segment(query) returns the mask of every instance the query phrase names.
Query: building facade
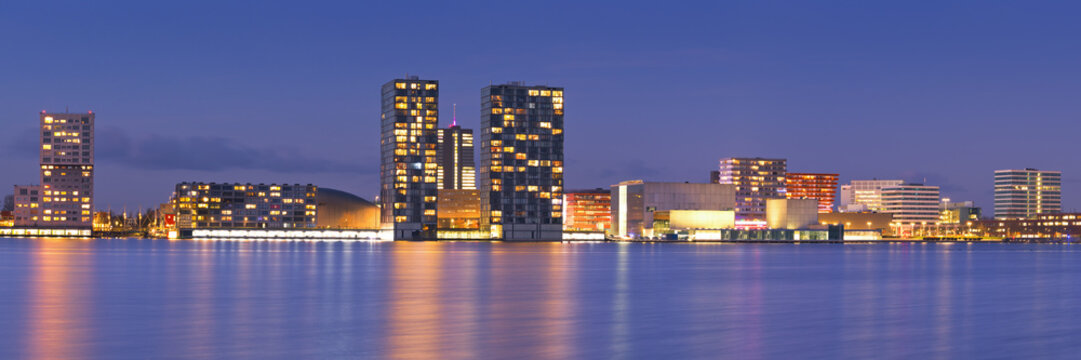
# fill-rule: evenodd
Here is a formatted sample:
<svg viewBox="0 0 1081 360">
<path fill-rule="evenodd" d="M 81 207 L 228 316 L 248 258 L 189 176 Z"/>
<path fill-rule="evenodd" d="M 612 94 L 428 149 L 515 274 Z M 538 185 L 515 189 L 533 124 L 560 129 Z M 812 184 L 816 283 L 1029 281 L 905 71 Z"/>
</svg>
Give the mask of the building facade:
<svg viewBox="0 0 1081 360">
<path fill-rule="evenodd" d="M 445 129 L 438 129 L 437 136 L 438 147 L 437 158 L 438 167 L 437 178 L 437 189 L 476 190 L 476 171 L 474 155 L 474 137 L 473 130 L 460 128 L 456 123 Z"/>
<path fill-rule="evenodd" d="M 1081 213 L 1055 213 L 1053 214 L 1043 214 L 1035 215 L 1030 218 L 1019 218 L 984 220 L 974 222 L 972 226 L 972 232 L 979 236 L 991 237 L 1016 238 L 1070 239 L 1081 236 Z"/>
<path fill-rule="evenodd" d="M 480 191 L 473 189 L 442 189 L 438 191 L 439 195 L 438 230 L 480 230 Z"/>
<path fill-rule="evenodd" d="M 882 200 L 882 188 L 886 187 L 897 186 L 903 184 L 904 180 L 874 180 L 852 180 L 849 185 L 845 185 L 841 187 L 840 196 L 839 211 L 846 212 L 859 212 L 863 211 L 880 212 L 884 211 Z"/>
<path fill-rule="evenodd" d="M 317 224 L 317 187 L 312 185 L 288 184 L 227 184 L 192 182 L 176 184 L 173 202 L 177 217 L 177 228 L 182 229 L 276 229 L 315 228 Z"/>
<path fill-rule="evenodd" d="M 40 185 L 15 185 L 14 194 L 13 225 L 17 227 L 36 227 L 42 224 L 42 193 Z"/>
<path fill-rule="evenodd" d="M 928 186 L 921 184 L 903 184 L 881 188 L 881 199 L 883 212 L 890 213 L 893 217 L 893 223 L 901 225 L 914 225 L 937 224 L 940 219 L 939 205 L 940 197 L 940 190 L 938 186 Z"/>
<path fill-rule="evenodd" d="M 420 239 L 434 239 L 437 222 L 438 154 L 438 80 L 422 80 L 415 76 L 402 79 L 395 79 L 382 86 L 380 194 L 382 230 L 392 233 L 392 238 L 401 240 Z"/>
<path fill-rule="evenodd" d="M 563 208 L 564 214 L 563 230 L 571 232 L 608 232 L 611 228 L 611 191 L 607 189 L 597 188 L 598 189 L 569 191 L 564 194 Z"/>
<path fill-rule="evenodd" d="M 818 213 L 828 213 L 833 212 L 837 189 L 839 174 L 819 173 L 790 173 L 786 173 L 786 196 L 790 199 L 814 199 L 818 201 Z"/>
<path fill-rule="evenodd" d="M 491 239 L 516 240 L 562 240 L 562 211 L 564 143 L 564 128 L 563 87 L 527 86 L 517 81 L 507 84 L 489 86 L 482 89 L 481 138 L 481 161 L 479 175 L 481 191 L 481 228 L 489 230 Z"/>
<path fill-rule="evenodd" d="M 787 168 L 785 159 L 747 158 L 728 158 L 720 160 L 718 183 L 734 185 L 735 189 L 736 212 L 737 220 L 753 220 L 758 221 L 765 220 L 766 200 L 770 199 L 787 198 L 786 183 L 786 176 Z"/>
<path fill-rule="evenodd" d="M 790 230 L 805 229 L 818 224 L 819 203 L 817 199 L 767 199 L 767 205 L 766 212 L 768 229 L 785 229 Z"/>
<path fill-rule="evenodd" d="M 974 201 L 952 202 L 947 198 L 943 198 L 940 207 L 940 224 L 966 224 L 980 220 L 981 216 L 981 208 L 975 206 Z"/>
<path fill-rule="evenodd" d="M 1061 202 L 1061 171 L 1042 171 L 1031 168 L 1017 170 L 995 170 L 994 175 L 994 219 L 1028 218 L 1041 214 L 1058 213 L 1062 211 Z"/>
<path fill-rule="evenodd" d="M 610 191 L 611 203 L 612 235 L 621 238 L 647 238 L 653 236 L 654 213 L 667 210 L 718 211 L 734 211 L 737 204 L 735 186 L 731 184 L 652 182 L 646 182 L 639 180 L 631 180 L 612 185 Z"/>
<path fill-rule="evenodd" d="M 22 220 L 16 219 L 16 226 L 30 226 L 48 228 L 91 229 L 93 224 L 94 172 L 94 130 L 95 116 L 94 112 L 80 113 L 48 113 L 44 111 L 39 115 L 40 135 L 40 184 L 37 189 L 41 194 L 37 204 L 40 214 L 23 214 Z M 33 202 L 21 202 L 16 197 L 16 208 L 21 204 L 24 210 L 35 211 Z M 16 187 L 16 194 L 35 187 Z M 23 201 L 33 196 L 25 196 Z"/>
</svg>

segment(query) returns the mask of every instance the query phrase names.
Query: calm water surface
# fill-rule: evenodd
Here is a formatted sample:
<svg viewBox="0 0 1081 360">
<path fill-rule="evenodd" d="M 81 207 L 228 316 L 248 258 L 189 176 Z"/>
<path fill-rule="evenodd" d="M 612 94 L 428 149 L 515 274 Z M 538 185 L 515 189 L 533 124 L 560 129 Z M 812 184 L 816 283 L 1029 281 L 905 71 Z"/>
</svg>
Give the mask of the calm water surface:
<svg viewBox="0 0 1081 360">
<path fill-rule="evenodd" d="M 285 243 L 214 241 L 0 239 L 0 359 L 300 358 L 737 358 L 1075 358 L 1081 355 L 1081 251 L 1077 245 L 998 244 L 756 245 L 681 244 L 500 244 L 469 242 L 439 243 Z"/>
</svg>

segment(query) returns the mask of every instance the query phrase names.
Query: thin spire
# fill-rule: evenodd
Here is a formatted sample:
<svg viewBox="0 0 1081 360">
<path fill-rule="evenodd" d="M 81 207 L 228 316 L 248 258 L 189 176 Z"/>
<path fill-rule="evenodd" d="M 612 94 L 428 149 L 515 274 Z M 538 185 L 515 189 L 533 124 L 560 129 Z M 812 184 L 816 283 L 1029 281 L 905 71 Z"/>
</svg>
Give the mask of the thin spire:
<svg viewBox="0 0 1081 360">
<path fill-rule="evenodd" d="M 452 127 L 455 126 L 457 126 L 456 121 L 456 103 L 454 104 L 452 104 Z"/>
</svg>

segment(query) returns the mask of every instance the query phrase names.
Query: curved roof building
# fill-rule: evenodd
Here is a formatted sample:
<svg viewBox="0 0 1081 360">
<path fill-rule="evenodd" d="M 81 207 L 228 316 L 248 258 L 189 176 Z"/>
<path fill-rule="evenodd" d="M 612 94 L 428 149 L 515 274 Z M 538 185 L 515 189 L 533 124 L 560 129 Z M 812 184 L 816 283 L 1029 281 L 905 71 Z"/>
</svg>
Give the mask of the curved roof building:
<svg viewBox="0 0 1081 360">
<path fill-rule="evenodd" d="M 330 188 L 319 188 L 317 193 L 316 200 L 318 208 L 317 219 L 317 228 L 374 229 L 379 229 L 380 212 L 379 207 L 371 202 L 350 193 Z"/>
</svg>

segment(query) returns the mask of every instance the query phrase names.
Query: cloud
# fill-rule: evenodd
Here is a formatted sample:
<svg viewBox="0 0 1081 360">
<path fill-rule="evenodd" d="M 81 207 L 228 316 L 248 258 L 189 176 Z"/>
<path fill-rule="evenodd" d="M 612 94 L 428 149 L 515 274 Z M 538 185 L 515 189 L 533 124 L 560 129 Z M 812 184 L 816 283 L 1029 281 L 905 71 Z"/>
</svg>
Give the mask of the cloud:
<svg viewBox="0 0 1081 360">
<path fill-rule="evenodd" d="M 364 161 L 348 162 L 308 156 L 295 149 L 268 146 L 262 147 L 243 144 L 235 139 L 213 136 L 174 136 L 157 134 L 134 136 L 116 127 L 97 128 L 95 150 L 97 163 L 115 163 L 136 169 L 151 170 L 187 170 L 210 171 L 239 170 L 260 170 L 281 173 L 330 173 L 373 174 L 378 171 L 378 166 L 365 163 Z M 20 132 L 10 143 L 11 150 L 20 156 L 36 157 L 39 140 L 35 129 Z"/>
</svg>

